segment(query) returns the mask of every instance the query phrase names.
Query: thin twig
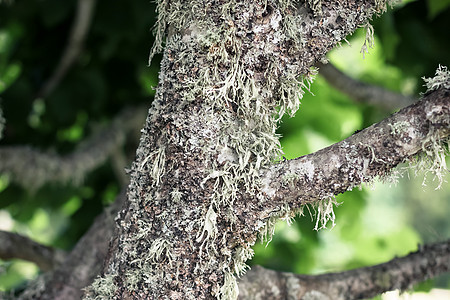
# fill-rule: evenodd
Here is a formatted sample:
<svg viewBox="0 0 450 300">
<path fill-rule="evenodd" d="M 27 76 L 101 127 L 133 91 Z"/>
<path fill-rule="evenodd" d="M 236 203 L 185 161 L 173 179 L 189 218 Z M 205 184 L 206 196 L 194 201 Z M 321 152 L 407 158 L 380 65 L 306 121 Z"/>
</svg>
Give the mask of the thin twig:
<svg viewBox="0 0 450 300">
<path fill-rule="evenodd" d="M 55 89 L 66 74 L 69 69 L 78 57 L 81 51 L 91 23 L 93 13 L 96 0 L 78 0 L 76 13 L 69 38 L 65 49 L 61 58 L 51 77 L 46 81 L 41 89 L 37 94 L 36 99 L 45 98 Z"/>
<path fill-rule="evenodd" d="M 318 63 L 316 67 L 319 67 L 319 74 L 323 76 L 327 81 L 331 85 L 335 88 L 344 93 L 357 102 L 367 103 L 379 107 L 388 111 L 392 111 L 409 105 L 413 103 L 415 99 L 390 91 L 378 86 L 365 83 L 354 79 L 339 70 L 331 63 L 326 64 Z"/>
</svg>

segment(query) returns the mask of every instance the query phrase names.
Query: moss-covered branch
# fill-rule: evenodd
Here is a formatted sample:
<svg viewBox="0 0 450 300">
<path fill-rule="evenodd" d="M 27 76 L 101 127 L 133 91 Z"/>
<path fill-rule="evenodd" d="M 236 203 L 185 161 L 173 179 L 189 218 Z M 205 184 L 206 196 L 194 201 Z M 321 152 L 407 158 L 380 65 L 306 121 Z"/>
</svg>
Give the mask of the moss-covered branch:
<svg viewBox="0 0 450 300">
<path fill-rule="evenodd" d="M 394 259 L 388 262 L 374 266 L 361 268 L 343 272 L 311 276 L 268 270 L 258 266 L 252 268 L 239 283 L 240 292 L 240 299 L 324 299 L 365 299 L 373 297 L 384 292 L 399 289 L 403 291 L 411 287 L 415 284 L 444 273 L 450 271 L 450 241 L 419 247 L 419 250 L 404 257 Z"/>
</svg>

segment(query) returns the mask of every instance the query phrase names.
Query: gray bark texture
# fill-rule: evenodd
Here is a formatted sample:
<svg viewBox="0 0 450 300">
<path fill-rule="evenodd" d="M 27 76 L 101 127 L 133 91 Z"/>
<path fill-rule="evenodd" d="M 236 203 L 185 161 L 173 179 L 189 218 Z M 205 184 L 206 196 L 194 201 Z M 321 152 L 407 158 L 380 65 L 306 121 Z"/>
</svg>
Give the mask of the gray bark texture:
<svg viewBox="0 0 450 300">
<path fill-rule="evenodd" d="M 323 59 L 324 55 L 348 34 L 377 14 L 384 12 L 388 1 L 300 1 L 282 0 L 206 1 L 158 0 L 157 42 L 153 52 L 162 51 L 161 40 L 165 39 L 158 89 L 147 119 L 130 173 L 131 180 L 123 206 L 115 220 L 116 228 L 107 253 L 102 274 L 86 290 L 84 299 L 238 299 L 238 278 L 248 269 L 245 263 L 253 254 L 252 247 L 258 239 L 270 239 L 275 222 L 281 218 L 290 218 L 301 212 L 304 205 L 311 202 L 318 206 L 318 227 L 333 219 L 332 205 L 334 196 L 375 178 L 387 176 L 392 168 L 421 152 L 435 159 L 441 152 L 441 142 L 449 137 L 449 90 L 441 89 L 426 96 L 422 101 L 404 109 L 387 119 L 339 143 L 310 155 L 289 161 L 283 160 L 276 128 L 283 113 L 295 114 L 303 88 L 307 88 L 315 72 L 312 66 Z M 66 260 L 66 267 L 86 279 L 97 272 L 73 267 L 78 258 L 91 266 L 105 257 L 101 250 L 110 233 L 98 231 L 91 238 L 83 240 Z M 333 287 L 321 289 L 315 285 L 304 294 L 291 292 L 293 299 L 333 299 Z M 359 298 L 360 291 L 347 288 L 338 295 L 340 299 Z M 241 283 L 242 295 L 250 295 L 252 276 L 247 276 Z M 60 273 L 67 281 L 56 280 L 60 286 L 73 281 L 70 291 L 77 292 L 75 280 L 67 274 Z M 299 283 L 293 276 L 284 283 L 294 289 Z M 86 247 L 98 244 L 95 255 L 87 253 Z M 111 220 L 104 216 L 96 224 L 112 224 Z M 378 292 L 395 287 L 384 282 Z M 40 299 L 51 299 L 44 291 Z M 449 270 L 444 262 L 440 271 Z M 65 299 L 61 294 L 52 299 Z M 390 282 L 392 277 L 381 277 Z"/>
</svg>

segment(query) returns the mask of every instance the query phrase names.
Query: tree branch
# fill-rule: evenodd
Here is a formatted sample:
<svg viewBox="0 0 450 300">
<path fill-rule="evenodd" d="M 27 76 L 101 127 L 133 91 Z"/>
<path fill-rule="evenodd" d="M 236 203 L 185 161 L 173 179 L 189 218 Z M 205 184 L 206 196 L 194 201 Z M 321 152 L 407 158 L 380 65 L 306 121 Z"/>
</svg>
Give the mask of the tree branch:
<svg viewBox="0 0 450 300">
<path fill-rule="evenodd" d="M 64 251 L 52 248 L 35 242 L 28 238 L 15 233 L 8 232 L 0 230 L 0 258 L 4 260 L 16 258 L 22 259 L 33 262 L 43 271 L 48 271 L 53 269 L 63 261 L 67 254 Z"/>
<path fill-rule="evenodd" d="M 428 95 L 420 101 L 402 110 L 388 118 L 361 131 L 340 142 L 311 154 L 275 165 L 262 174 L 263 187 L 262 192 L 277 205 L 277 210 L 287 202 L 288 206 L 292 208 L 299 207 L 303 204 L 333 197 L 365 182 L 371 181 L 377 177 L 385 177 L 400 163 L 407 161 L 423 150 L 432 156 L 439 150 L 439 141 L 448 139 L 450 132 L 450 90 L 442 89 Z M 441 165 L 436 167 L 445 167 L 445 159 Z M 441 159 L 441 155 L 436 155 L 435 160 Z"/>
<path fill-rule="evenodd" d="M 117 197 L 115 202 L 104 210 L 102 214 L 97 217 L 92 225 L 68 255 L 66 255 L 66 259 L 60 264 L 50 273 L 43 277 L 36 280 L 37 284 L 31 284 L 17 299 L 32 299 L 49 300 L 58 299 L 71 300 L 80 299 L 83 293 L 82 289 L 91 283 L 101 270 L 103 262 L 107 253 L 109 242 L 115 228 L 114 223 L 114 218 L 122 206 L 126 197 L 124 189 Z"/>
<path fill-rule="evenodd" d="M 268 270 L 258 266 L 252 268 L 239 283 L 240 299 L 313 299 L 309 297 L 315 296 L 314 299 L 365 299 L 390 290 L 399 289 L 404 290 L 412 287 L 412 285 L 446 272 L 450 271 L 450 241 L 420 247 L 418 251 L 401 258 L 395 258 L 388 262 L 374 266 L 361 268 L 343 272 L 312 276 L 298 275 L 290 273 Z"/>
<path fill-rule="evenodd" d="M 65 183 L 71 181 L 75 183 L 80 182 L 85 175 L 106 161 L 106 160 L 115 150 L 123 145 L 128 133 L 134 130 L 137 131 L 142 125 L 145 119 L 146 109 L 141 107 L 123 110 L 113 121 L 110 126 L 87 139 L 77 150 L 70 154 L 62 156 L 55 154 L 47 153 L 25 146 L 9 146 L 0 148 L 0 173 L 5 173 L 11 176 L 12 180 L 27 188 L 36 189 L 49 182 Z"/>
<path fill-rule="evenodd" d="M 60 82 L 79 55 L 80 53 L 90 25 L 96 0 L 77 0 L 77 9 L 75 18 L 72 27 L 70 36 L 68 42 L 59 62 L 52 75 L 37 94 L 36 98 L 44 98 L 48 96 Z"/>
<path fill-rule="evenodd" d="M 344 93 L 357 102 L 364 102 L 384 109 L 388 111 L 392 111 L 410 105 L 415 101 L 414 99 L 385 89 L 381 87 L 365 83 L 354 79 L 337 69 L 333 64 L 329 63 L 327 64 L 319 63 L 315 65 L 320 68 L 319 73 L 326 79 L 328 83 L 338 90 Z"/>
</svg>

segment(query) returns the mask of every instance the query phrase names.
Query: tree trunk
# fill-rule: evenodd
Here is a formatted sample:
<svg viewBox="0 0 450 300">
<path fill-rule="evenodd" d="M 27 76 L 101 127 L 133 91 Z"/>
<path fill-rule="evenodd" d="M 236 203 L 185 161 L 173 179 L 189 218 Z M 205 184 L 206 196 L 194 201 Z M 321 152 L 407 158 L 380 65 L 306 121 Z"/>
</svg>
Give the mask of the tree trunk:
<svg viewBox="0 0 450 300">
<path fill-rule="evenodd" d="M 287 162 L 283 160 L 277 133 L 277 122 L 285 112 L 294 114 L 299 106 L 299 99 L 315 73 L 312 67 L 337 43 L 376 13 L 384 12 L 386 1 L 307 1 L 274 0 L 260 1 L 173 1 L 159 0 L 158 4 L 159 20 L 157 35 L 159 42 L 166 36 L 158 89 L 147 119 L 130 173 L 131 179 L 125 204 L 116 220 L 117 228 L 105 263 L 104 274 L 87 289 L 86 299 L 98 297 L 125 299 L 237 299 L 238 293 L 236 277 L 246 272 L 246 259 L 252 258 L 252 245 L 260 238 L 270 238 L 276 219 L 292 217 L 300 212 L 303 204 L 319 200 L 322 222 L 333 217 L 331 199 L 335 195 L 386 172 L 403 160 L 420 151 L 429 132 L 417 122 L 401 117 L 410 114 L 419 118 L 426 109 L 433 112 L 432 116 L 425 115 L 427 129 L 432 127 L 438 115 L 448 123 L 448 95 L 427 106 L 418 104 L 418 111 L 410 110 L 365 134 L 322 152 L 323 156 Z M 378 139 L 390 135 L 394 141 L 386 146 Z M 390 126 L 400 121 L 403 127 L 393 131 Z M 380 143 L 371 145 L 370 140 L 374 135 Z M 433 138 L 448 136 L 448 131 Z M 155 51 L 161 50 L 161 44 L 156 44 Z M 394 138 L 404 141 L 396 144 Z"/>
</svg>

